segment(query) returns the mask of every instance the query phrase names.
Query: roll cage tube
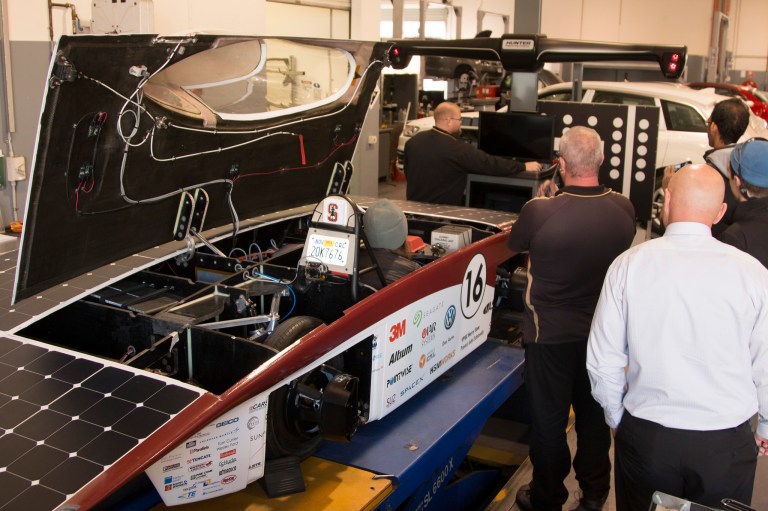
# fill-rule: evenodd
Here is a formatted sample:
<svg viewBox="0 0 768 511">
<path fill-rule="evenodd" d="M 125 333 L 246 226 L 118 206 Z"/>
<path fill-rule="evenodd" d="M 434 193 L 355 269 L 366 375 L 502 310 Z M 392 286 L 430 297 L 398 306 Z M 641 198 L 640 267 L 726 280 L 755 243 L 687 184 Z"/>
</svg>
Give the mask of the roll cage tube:
<svg viewBox="0 0 768 511">
<path fill-rule="evenodd" d="M 613 61 L 648 61 L 658 63 L 662 73 L 666 78 L 675 79 L 680 77 L 684 69 L 687 57 L 687 46 L 679 46 L 597 42 L 561 39 L 551 39 L 543 34 L 507 34 L 499 38 L 481 38 L 457 40 L 395 40 L 388 53 L 391 66 L 397 69 L 405 68 L 413 55 L 435 55 L 500 61 L 506 71 L 531 72 L 540 71 L 545 63 Z"/>
</svg>

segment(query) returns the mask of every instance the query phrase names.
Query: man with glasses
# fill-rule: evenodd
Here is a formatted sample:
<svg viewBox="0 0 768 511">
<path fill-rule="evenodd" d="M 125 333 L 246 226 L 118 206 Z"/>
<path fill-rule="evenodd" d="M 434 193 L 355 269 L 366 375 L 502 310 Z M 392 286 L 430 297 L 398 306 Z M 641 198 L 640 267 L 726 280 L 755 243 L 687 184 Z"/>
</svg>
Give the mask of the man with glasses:
<svg viewBox="0 0 768 511">
<path fill-rule="evenodd" d="M 406 176 L 406 199 L 437 204 L 463 205 L 467 173 L 501 176 L 506 176 L 523 171 L 541 171 L 541 164 L 537 162 L 528 162 L 524 163 L 511 159 L 490 155 L 460 139 L 462 121 L 460 108 L 455 103 L 443 102 L 437 106 L 434 113 L 435 125 L 432 130 L 419 133 L 407 142 L 404 149 L 404 169 Z"/>
<path fill-rule="evenodd" d="M 730 190 L 738 201 L 732 216 L 732 224 L 719 236 L 720 240 L 744 251 L 755 257 L 768 269 L 768 140 L 757 138 L 735 146 L 730 156 Z"/>
<path fill-rule="evenodd" d="M 708 143 L 712 148 L 704 153 L 704 160 L 711 166 L 720 172 L 726 185 L 724 202 L 729 206 L 722 220 L 713 226 L 713 233 L 716 237 L 731 223 L 733 211 L 738 201 L 732 193 L 728 184 L 729 177 L 728 170 L 728 161 L 734 146 L 747 129 L 750 115 L 748 106 L 739 98 L 731 98 L 717 103 L 706 123 L 707 127 Z"/>
</svg>

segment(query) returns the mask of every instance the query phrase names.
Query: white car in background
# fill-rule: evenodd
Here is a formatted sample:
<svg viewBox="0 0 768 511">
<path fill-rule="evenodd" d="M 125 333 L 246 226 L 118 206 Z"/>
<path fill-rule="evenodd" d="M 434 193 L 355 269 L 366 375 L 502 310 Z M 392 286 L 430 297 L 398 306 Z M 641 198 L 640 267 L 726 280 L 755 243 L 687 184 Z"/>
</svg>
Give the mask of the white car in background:
<svg viewBox="0 0 768 511">
<path fill-rule="evenodd" d="M 711 89 L 693 90 L 682 84 L 670 82 L 617 82 L 587 81 L 582 84 L 583 95 L 581 103 L 603 103 L 648 106 L 656 106 L 660 108 L 656 168 L 660 169 L 667 165 L 690 161 L 696 163 L 703 163 L 703 155 L 709 148 L 706 130 L 706 123 L 716 103 L 729 98 L 714 93 Z M 570 101 L 572 85 L 569 81 L 540 89 L 538 96 L 540 101 Z M 767 137 L 766 121 L 750 112 L 750 123 L 741 141 L 758 136 Z"/>
<path fill-rule="evenodd" d="M 582 103 L 603 103 L 650 106 L 658 106 L 661 112 L 659 124 L 656 168 L 660 169 L 668 165 L 689 161 L 703 164 L 703 155 L 709 148 L 706 130 L 706 123 L 716 103 L 728 98 L 717 94 L 710 90 L 693 90 L 682 84 L 670 82 L 623 82 L 587 81 L 582 84 Z M 435 120 L 429 117 L 411 121 L 406 125 L 398 142 L 398 166 L 402 171 L 402 158 L 405 141 L 420 131 L 431 129 Z M 539 101 L 570 101 L 572 82 L 564 82 L 539 89 Z M 741 141 L 758 136 L 768 138 L 768 129 L 764 120 L 750 112 L 750 123 Z M 462 112 L 462 131 L 470 138 L 477 133 L 479 112 Z"/>
</svg>

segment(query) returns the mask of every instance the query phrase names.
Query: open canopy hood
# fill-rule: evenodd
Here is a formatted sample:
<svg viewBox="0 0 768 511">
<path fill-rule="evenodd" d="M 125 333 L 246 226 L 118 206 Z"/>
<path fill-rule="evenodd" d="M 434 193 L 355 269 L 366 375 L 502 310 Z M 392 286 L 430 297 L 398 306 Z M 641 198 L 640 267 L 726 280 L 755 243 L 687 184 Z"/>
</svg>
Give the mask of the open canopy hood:
<svg viewBox="0 0 768 511">
<path fill-rule="evenodd" d="M 390 45 L 363 42 L 199 35 L 181 38 L 164 38 L 152 35 L 62 37 L 54 55 L 40 125 L 19 264 L 15 301 L 89 270 L 174 239 L 177 225 L 185 222 L 179 206 L 202 189 L 208 198 L 204 229 L 229 224 L 235 232 L 241 218 L 318 202 L 327 192 L 335 164 L 350 160 Z"/>
</svg>

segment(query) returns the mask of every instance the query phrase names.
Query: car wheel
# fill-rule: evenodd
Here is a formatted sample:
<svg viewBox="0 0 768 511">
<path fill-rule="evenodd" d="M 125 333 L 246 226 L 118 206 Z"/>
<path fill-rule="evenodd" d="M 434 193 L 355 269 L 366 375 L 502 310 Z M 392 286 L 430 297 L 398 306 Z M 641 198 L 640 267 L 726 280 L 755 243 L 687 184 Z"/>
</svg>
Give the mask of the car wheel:
<svg viewBox="0 0 768 511">
<path fill-rule="evenodd" d="M 664 202 L 665 192 L 659 181 L 653 193 L 651 215 L 651 225 L 652 235 L 661 236 L 664 234 L 664 227 L 661 216 L 661 212 Z"/>
<path fill-rule="evenodd" d="M 339 355 L 326 363 L 302 375 L 292 382 L 272 392 L 269 399 L 266 442 L 266 456 L 269 460 L 293 455 L 303 460 L 314 453 L 322 440 L 320 435 L 318 423 L 310 418 L 313 404 L 306 399 L 307 394 L 321 395 L 322 391 L 335 375 L 343 369 L 343 356 Z M 297 316 L 286 320 L 277 326 L 270 336 L 265 340 L 265 344 L 279 351 L 284 349 L 323 323 L 320 319 L 308 316 Z"/>
</svg>

